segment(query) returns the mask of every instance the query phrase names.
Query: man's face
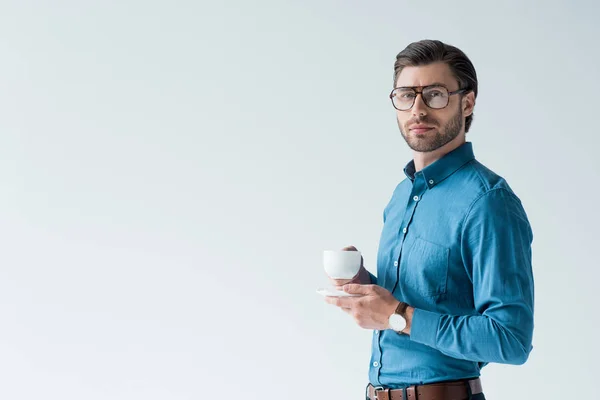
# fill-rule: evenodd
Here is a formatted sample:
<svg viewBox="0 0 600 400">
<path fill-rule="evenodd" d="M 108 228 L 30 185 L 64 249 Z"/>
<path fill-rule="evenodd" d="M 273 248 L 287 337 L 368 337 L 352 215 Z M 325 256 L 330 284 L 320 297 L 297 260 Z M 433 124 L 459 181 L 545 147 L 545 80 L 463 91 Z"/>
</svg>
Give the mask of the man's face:
<svg viewBox="0 0 600 400">
<path fill-rule="evenodd" d="M 429 107 L 424 103 L 422 95 L 418 94 L 411 109 L 404 111 L 397 111 L 397 120 L 402 135 L 410 148 L 418 152 L 431 152 L 447 144 L 464 132 L 464 118 L 472 113 L 472 107 L 469 103 L 474 93 L 468 93 L 462 101 L 460 93 L 450 96 L 448 104 L 444 109 L 434 109 Z M 444 63 L 434 63 L 429 65 L 414 67 L 405 67 L 397 78 L 396 87 L 417 87 L 417 92 L 424 86 L 435 84 L 443 84 L 450 92 L 459 89 L 458 82 L 453 76 L 448 65 Z"/>
</svg>

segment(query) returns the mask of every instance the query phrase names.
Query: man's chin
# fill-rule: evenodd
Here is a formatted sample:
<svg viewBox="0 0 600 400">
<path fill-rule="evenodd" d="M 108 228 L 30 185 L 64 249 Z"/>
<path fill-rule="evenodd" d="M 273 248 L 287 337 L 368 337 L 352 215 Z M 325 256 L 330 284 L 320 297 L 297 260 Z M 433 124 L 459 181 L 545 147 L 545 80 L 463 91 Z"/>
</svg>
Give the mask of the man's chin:
<svg viewBox="0 0 600 400">
<path fill-rule="evenodd" d="M 410 148 L 414 151 L 421 152 L 425 153 L 434 151 L 438 148 L 437 143 L 432 142 L 431 140 L 427 140 L 419 138 L 412 137 L 408 143 Z"/>
</svg>

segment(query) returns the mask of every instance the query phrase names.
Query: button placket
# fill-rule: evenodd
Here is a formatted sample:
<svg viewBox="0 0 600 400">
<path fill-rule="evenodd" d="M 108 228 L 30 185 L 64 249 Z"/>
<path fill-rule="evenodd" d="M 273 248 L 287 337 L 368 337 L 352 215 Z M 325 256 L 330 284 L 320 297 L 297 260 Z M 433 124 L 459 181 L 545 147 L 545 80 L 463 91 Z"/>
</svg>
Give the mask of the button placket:
<svg viewBox="0 0 600 400">
<path fill-rule="evenodd" d="M 401 227 L 402 234 L 399 234 L 399 252 L 394 263 L 394 267 L 399 267 L 399 260 L 401 256 L 403 247 L 410 224 L 412 220 L 418 203 L 422 198 L 422 196 L 427 188 L 425 178 L 420 176 L 419 174 L 416 174 L 412 189 L 404 216 Z M 398 276 L 403 272 L 398 271 Z M 395 288 L 399 282 L 396 282 Z"/>
</svg>

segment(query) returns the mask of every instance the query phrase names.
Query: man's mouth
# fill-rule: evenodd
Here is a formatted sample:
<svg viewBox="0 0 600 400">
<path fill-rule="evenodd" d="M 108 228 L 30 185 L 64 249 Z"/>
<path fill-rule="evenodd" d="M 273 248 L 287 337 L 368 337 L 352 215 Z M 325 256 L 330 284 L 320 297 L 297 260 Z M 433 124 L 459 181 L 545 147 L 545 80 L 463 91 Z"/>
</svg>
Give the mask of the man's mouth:
<svg viewBox="0 0 600 400">
<path fill-rule="evenodd" d="M 434 129 L 434 127 L 423 125 L 414 125 L 409 128 L 412 132 L 413 132 L 417 134 L 422 134 Z"/>
</svg>

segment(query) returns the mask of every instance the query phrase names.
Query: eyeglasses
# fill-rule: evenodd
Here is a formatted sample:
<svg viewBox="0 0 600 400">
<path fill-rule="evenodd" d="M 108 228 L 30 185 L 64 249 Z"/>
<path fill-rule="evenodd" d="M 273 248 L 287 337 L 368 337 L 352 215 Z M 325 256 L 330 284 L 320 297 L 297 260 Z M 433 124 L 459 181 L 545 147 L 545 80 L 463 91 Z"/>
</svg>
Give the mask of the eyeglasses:
<svg viewBox="0 0 600 400">
<path fill-rule="evenodd" d="M 433 109 L 443 109 L 448 105 L 450 96 L 456 94 L 462 93 L 467 91 L 467 89 L 459 89 L 455 91 L 449 91 L 446 87 L 439 85 L 432 85 L 428 86 L 424 86 L 419 92 L 413 87 L 398 87 L 393 89 L 389 96 L 395 109 L 402 111 L 407 111 L 413 107 L 417 94 L 421 94 L 424 103 L 429 107 Z"/>
</svg>

